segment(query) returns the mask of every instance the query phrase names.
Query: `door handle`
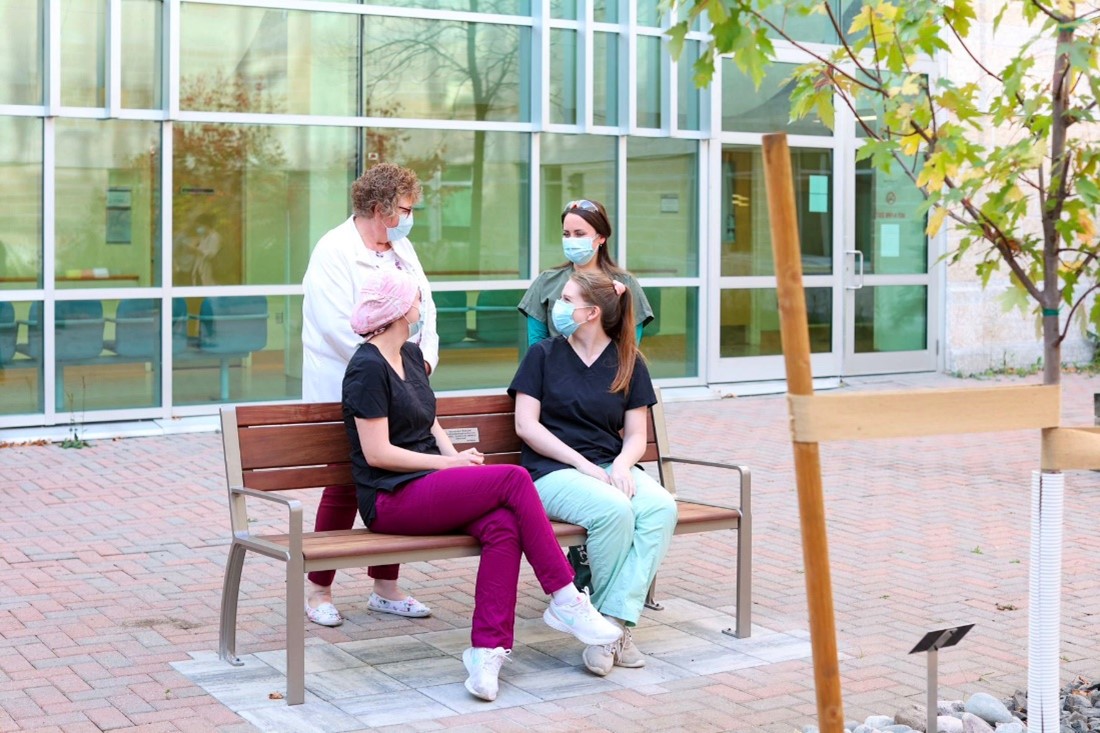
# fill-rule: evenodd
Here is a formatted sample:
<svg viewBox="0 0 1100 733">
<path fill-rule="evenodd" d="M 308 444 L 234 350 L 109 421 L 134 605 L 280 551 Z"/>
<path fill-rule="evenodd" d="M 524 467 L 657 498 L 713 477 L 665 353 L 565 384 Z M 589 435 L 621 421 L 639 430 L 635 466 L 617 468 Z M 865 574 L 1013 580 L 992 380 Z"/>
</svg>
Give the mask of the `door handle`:
<svg viewBox="0 0 1100 733">
<path fill-rule="evenodd" d="M 855 256 L 858 264 L 858 284 L 845 284 L 845 289 L 854 290 L 862 289 L 864 285 L 864 256 L 861 250 L 854 249 L 852 250 L 846 250 L 845 255 L 850 254 Z"/>
</svg>

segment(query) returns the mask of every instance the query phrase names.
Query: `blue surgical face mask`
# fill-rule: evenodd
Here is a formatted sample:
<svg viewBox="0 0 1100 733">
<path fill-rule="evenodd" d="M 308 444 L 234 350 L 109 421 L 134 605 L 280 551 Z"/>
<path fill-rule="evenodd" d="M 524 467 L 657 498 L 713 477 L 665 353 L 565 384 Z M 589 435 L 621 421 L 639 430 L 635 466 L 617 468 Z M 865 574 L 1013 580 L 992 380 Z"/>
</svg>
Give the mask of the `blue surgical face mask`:
<svg viewBox="0 0 1100 733">
<path fill-rule="evenodd" d="M 592 259 L 596 252 L 592 237 L 578 238 L 573 238 L 563 237 L 563 250 L 566 258 L 577 265 L 582 266 L 586 264 Z"/>
<path fill-rule="evenodd" d="M 559 298 L 553 305 L 551 315 L 553 323 L 558 332 L 567 338 L 569 337 L 579 328 L 580 324 L 574 320 L 573 315 L 574 311 L 578 308 L 589 308 L 595 306 L 576 306 Z"/>
<path fill-rule="evenodd" d="M 411 213 L 408 215 L 402 215 L 399 219 L 398 225 L 393 228 L 387 228 L 387 236 L 389 241 L 393 242 L 407 237 L 413 226 L 413 217 Z"/>
<path fill-rule="evenodd" d="M 420 344 L 420 337 L 423 326 L 423 316 L 420 308 L 417 308 L 418 314 L 418 319 L 414 322 L 409 322 L 406 316 L 406 320 L 409 324 L 409 331 L 408 340 L 412 340 L 415 344 Z"/>
</svg>

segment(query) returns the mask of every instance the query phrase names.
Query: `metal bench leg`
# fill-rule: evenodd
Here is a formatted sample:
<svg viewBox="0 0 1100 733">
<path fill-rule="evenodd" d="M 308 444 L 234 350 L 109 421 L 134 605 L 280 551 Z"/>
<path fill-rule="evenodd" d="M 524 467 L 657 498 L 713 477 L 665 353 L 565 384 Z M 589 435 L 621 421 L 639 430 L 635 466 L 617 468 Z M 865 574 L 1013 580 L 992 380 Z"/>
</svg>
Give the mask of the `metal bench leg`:
<svg viewBox="0 0 1100 733">
<path fill-rule="evenodd" d="M 240 580 L 243 564 L 246 554 L 246 548 L 236 543 L 232 543 L 228 556 L 223 584 L 219 637 L 219 658 L 235 666 L 242 666 L 243 662 L 238 659 L 235 653 L 235 639 Z"/>
<path fill-rule="evenodd" d="M 304 589 L 304 571 L 302 558 L 300 554 L 296 558 L 292 556 L 286 564 L 286 632 L 287 654 L 287 705 L 298 705 L 304 703 L 304 689 L 305 663 L 304 656 L 305 632 L 304 627 L 305 621 L 303 616 L 305 600 Z"/>
</svg>

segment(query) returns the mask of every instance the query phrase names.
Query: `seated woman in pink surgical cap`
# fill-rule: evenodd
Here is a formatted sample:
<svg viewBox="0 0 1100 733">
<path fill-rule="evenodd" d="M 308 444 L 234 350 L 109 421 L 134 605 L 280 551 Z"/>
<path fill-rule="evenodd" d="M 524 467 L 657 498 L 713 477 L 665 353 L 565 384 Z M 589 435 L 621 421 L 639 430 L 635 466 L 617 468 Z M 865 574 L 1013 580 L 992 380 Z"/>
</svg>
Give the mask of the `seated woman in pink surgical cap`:
<svg viewBox="0 0 1100 733">
<path fill-rule="evenodd" d="M 553 629 L 569 633 L 586 645 L 611 644 L 621 637 L 621 628 L 602 617 L 573 585 L 573 571 L 560 549 L 529 473 L 518 465 L 483 465 L 483 455 L 474 447 L 458 453 L 436 419 L 436 403 L 420 349 L 413 341 L 421 326 L 419 287 L 413 278 L 398 270 L 377 270 L 365 275 L 359 304 L 351 317 L 351 327 L 365 339 L 351 358 L 343 380 L 343 416 L 351 446 L 351 460 L 360 514 L 369 530 L 383 533 L 421 535 L 466 531 L 483 545 L 475 592 L 471 644 L 462 657 L 469 676 L 464 685 L 472 695 L 491 702 L 497 697 L 499 669 L 511 651 L 521 555 L 526 556 L 542 588 L 552 598 L 542 618 Z"/>
</svg>

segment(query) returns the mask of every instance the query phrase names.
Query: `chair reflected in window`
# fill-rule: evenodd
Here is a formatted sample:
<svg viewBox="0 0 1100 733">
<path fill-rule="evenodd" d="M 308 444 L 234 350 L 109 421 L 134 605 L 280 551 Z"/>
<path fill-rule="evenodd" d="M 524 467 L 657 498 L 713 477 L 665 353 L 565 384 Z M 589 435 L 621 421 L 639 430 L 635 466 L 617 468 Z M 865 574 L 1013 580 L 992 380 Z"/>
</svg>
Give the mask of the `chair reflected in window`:
<svg viewBox="0 0 1100 733">
<path fill-rule="evenodd" d="M 522 354 L 526 343 L 526 324 L 524 318 L 516 309 L 525 291 L 519 290 L 485 290 L 478 293 L 476 309 L 476 324 L 477 340 L 485 346 L 504 346 L 517 348 Z"/>
<path fill-rule="evenodd" d="M 431 295 L 436 308 L 437 324 L 437 330 L 441 347 L 462 343 L 467 339 L 467 293 L 463 291 L 437 291 Z"/>
<path fill-rule="evenodd" d="M 18 333 L 18 324 L 16 320 L 14 306 L 9 302 L 0 302 L 0 369 L 10 364 L 16 353 L 16 344 Z"/>
<path fill-rule="evenodd" d="M 83 301 L 56 301 L 55 306 L 55 384 L 56 410 L 66 408 L 64 380 L 65 367 L 72 364 L 87 363 L 98 358 L 104 349 L 104 320 L 102 302 L 97 300 Z M 17 350 L 40 363 L 43 357 L 42 303 L 35 301 L 31 306 L 27 323 L 28 336 L 27 343 L 17 346 Z M 70 393 L 74 401 L 76 396 Z"/>
<path fill-rule="evenodd" d="M 230 399 L 230 362 L 234 359 L 245 359 L 254 352 L 263 350 L 267 346 L 268 323 L 268 302 L 265 296 L 208 297 L 200 305 L 198 347 L 200 353 L 215 356 L 219 359 L 219 400 L 225 402 Z"/>
</svg>

